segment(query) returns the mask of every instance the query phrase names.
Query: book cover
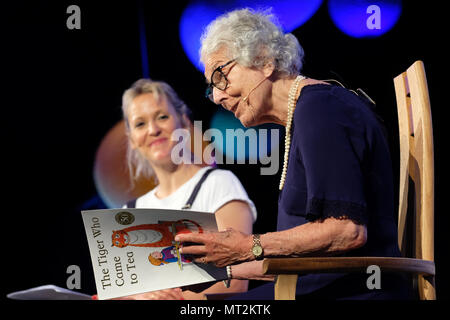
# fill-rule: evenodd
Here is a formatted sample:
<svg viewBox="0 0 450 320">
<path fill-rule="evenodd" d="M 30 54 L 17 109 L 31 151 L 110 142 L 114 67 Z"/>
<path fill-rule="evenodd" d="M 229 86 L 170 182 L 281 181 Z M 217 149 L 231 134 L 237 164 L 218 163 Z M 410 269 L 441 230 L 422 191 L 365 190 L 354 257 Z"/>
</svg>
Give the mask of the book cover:
<svg viewBox="0 0 450 320">
<path fill-rule="evenodd" d="M 175 234 L 194 232 L 218 231 L 214 214 L 203 212 L 176 210 L 152 209 L 105 209 L 81 211 L 88 242 L 95 277 L 98 299 L 110 299 L 140 293 L 226 279 L 227 277 L 225 268 L 218 268 L 210 264 L 198 264 L 193 262 L 191 257 L 182 255 L 178 252 L 178 244 L 174 240 Z"/>
</svg>

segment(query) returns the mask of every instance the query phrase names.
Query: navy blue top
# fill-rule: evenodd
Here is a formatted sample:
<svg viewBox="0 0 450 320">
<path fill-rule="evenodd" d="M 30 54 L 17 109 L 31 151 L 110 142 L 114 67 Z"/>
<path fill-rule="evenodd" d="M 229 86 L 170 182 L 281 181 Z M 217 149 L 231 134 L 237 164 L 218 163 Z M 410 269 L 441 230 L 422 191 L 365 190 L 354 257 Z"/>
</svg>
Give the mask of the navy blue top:
<svg viewBox="0 0 450 320">
<path fill-rule="evenodd" d="M 278 231 L 295 227 L 313 221 L 330 217 L 345 217 L 367 226 L 367 242 L 363 247 L 347 252 L 344 256 L 400 256 L 397 241 L 397 228 L 394 218 L 394 199 L 392 165 L 389 152 L 389 147 L 380 124 L 375 115 L 365 100 L 347 89 L 331 85 L 319 84 L 303 86 L 294 114 L 291 135 L 291 145 L 286 179 L 284 187 L 279 196 L 278 211 Z M 340 274 L 310 274 L 299 278 L 297 294 L 308 293 L 330 284 L 344 275 Z M 368 274 L 353 276 L 357 283 L 360 288 L 365 288 Z M 350 282 L 341 280 L 337 282 L 347 286 Z"/>
</svg>

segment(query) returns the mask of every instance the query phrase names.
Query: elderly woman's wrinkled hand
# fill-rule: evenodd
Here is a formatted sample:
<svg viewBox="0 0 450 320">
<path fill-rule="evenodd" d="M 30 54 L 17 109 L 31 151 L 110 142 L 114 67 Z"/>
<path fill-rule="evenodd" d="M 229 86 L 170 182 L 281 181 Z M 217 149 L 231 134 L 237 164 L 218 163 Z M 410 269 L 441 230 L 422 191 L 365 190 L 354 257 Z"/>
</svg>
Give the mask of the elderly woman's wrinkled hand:
<svg viewBox="0 0 450 320">
<path fill-rule="evenodd" d="M 221 232 L 199 233 L 180 234 L 175 237 L 175 241 L 179 241 L 185 244 L 181 248 L 181 252 L 185 255 L 194 255 L 194 261 L 198 263 L 213 263 L 218 267 L 222 267 L 233 264 L 238 262 L 247 261 L 252 259 L 251 249 L 252 243 L 252 236 L 251 236 L 230 228 Z"/>
</svg>

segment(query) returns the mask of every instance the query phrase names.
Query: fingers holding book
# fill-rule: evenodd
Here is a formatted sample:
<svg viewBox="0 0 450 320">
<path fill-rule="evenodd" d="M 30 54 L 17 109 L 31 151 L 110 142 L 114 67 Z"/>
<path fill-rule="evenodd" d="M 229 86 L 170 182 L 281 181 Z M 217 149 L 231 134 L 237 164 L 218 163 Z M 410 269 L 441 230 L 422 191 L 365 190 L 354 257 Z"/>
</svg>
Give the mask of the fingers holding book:
<svg viewBox="0 0 450 320">
<path fill-rule="evenodd" d="M 196 263 L 212 263 L 218 267 L 222 267 L 236 263 L 246 261 L 251 259 L 252 236 L 251 236 L 230 228 L 221 232 L 209 232 L 201 234 L 197 233 L 184 234 L 180 234 L 175 237 L 175 241 L 179 241 L 181 243 L 180 252 L 185 255 L 192 255 Z"/>
</svg>

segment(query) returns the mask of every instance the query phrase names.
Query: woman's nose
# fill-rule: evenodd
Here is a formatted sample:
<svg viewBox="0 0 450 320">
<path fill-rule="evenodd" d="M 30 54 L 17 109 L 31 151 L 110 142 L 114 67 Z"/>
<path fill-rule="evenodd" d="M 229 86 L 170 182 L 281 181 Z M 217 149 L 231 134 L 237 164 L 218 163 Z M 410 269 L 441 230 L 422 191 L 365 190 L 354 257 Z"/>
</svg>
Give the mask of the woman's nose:
<svg viewBox="0 0 450 320">
<path fill-rule="evenodd" d="M 213 99 L 215 104 L 222 104 L 223 100 L 227 97 L 227 93 L 226 95 L 225 91 L 220 90 L 214 87 L 213 88 Z"/>
<path fill-rule="evenodd" d="M 148 126 L 148 134 L 152 136 L 157 136 L 161 133 L 161 129 L 155 121 L 151 121 Z"/>
</svg>

